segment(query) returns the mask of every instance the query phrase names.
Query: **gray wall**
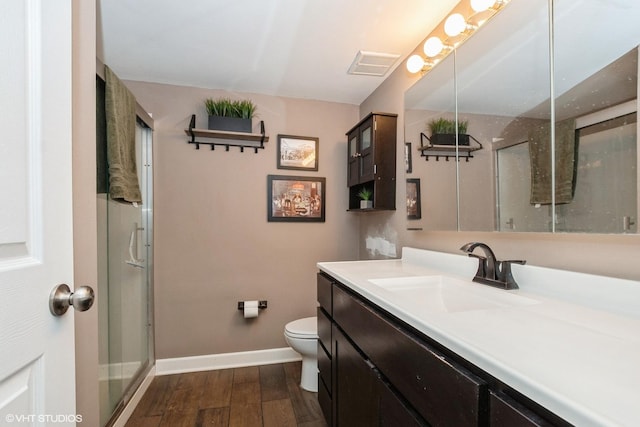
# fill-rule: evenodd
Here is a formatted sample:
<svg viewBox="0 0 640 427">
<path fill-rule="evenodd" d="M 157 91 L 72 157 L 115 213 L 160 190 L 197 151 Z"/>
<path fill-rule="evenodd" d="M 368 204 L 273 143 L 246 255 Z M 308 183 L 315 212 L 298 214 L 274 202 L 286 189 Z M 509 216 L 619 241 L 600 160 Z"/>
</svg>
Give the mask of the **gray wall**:
<svg viewBox="0 0 640 427">
<path fill-rule="evenodd" d="M 220 91 L 131 81 L 126 83 L 141 105 L 154 117 L 155 193 L 155 338 L 157 359 L 277 348 L 286 346 L 283 336 L 284 325 L 291 320 L 315 315 L 316 299 L 315 266 L 318 261 L 356 259 L 358 244 L 357 217 L 347 213 L 346 162 L 346 131 L 358 121 L 358 107 L 352 105 L 248 94 L 227 93 Z M 254 121 L 254 130 L 259 120 L 264 120 L 269 142 L 257 153 L 232 147 L 228 153 L 221 146 L 212 151 L 205 145 L 199 150 L 187 142 L 186 132 L 191 114 L 197 114 L 197 128 L 207 128 L 203 99 L 221 95 L 241 99 L 250 98 L 257 104 L 258 116 Z M 327 178 L 326 223 L 267 223 L 267 174 L 315 176 Z M 277 134 L 319 137 L 319 172 L 277 169 Z M 245 320 L 237 309 L 238 300 L 268 300 L 268 308 L 262 311 L 257 319 Z"/>
</svg>

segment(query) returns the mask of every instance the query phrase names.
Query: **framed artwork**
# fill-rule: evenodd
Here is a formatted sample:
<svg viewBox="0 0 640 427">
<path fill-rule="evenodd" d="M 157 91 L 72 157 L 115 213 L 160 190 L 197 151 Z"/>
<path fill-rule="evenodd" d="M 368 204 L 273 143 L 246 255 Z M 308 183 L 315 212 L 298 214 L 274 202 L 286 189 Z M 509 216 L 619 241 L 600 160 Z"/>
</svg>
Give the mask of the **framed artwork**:
<svg viewBox="0 0 640 427">
<path fill-rule="evenodd" d="M 318 171 L 318 162 L 319 138 L 311 137 L 284 135 L 279 134 L 277 145 L 277 169 L 284 169 L 301 170 L 312 171 Z"/>
<path fill-rule="evenodd" d="M 267 209 L 269 222 L 325 222 L 325 196 L 326 178 L 294 176 L 267 175 Z"/>
<path fill-rule="evenodd" d="M 416 178 L 406 179 L 406 197 L 407 219 L 421 219 L 421 208 L 420 185 L 420 179 Z"/>
<path fill-rule="evenodd" d="M 404 152 L 405 158 L 405 172 L 407 173 L 411 173 L 412 171 L 412 159 L 411 146 L 413 145 L 409 142 L 405 142 L 405 154 Z"/>
</svg>

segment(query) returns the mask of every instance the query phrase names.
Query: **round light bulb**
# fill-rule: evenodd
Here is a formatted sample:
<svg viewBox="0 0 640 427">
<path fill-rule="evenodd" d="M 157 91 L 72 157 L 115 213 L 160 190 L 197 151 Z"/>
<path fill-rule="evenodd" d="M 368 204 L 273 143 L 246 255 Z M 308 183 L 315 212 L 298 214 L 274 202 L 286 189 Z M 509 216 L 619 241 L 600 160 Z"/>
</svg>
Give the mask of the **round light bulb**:
<svg viewBox="0 0 640 427">
<path fill-rule="evenodd" d="M 435 57 L 443 50 L 444 46 L 442 42 L 439 37 L 433 36 L 425 41 L 424 47 L 423 47 L 425 55 L 429 57 Z"/>
<path fill-rule="evenodd" d="M 470 0 L 470 4 L 472 9 L 476 12 L 482 12 L 488 9 L 494 5 L 496 1 L 497 0 Z"/>
<path fill-rule="evenodd" d="M 408 58 L 406 65 L 408 71 L 415 74 L 416 73 L 422 70 L 425 64 L 424 60 L 421 56 L 416 54 Z"/>
<path fill-rule="evenodd" d="M 446 34 L 451 37 L 455 37 L 464 31 L 467 25 L 465 19 L 460 13 L 456 13 L 449 16 L 445 22 L 444 29 Z"/>
</svg>

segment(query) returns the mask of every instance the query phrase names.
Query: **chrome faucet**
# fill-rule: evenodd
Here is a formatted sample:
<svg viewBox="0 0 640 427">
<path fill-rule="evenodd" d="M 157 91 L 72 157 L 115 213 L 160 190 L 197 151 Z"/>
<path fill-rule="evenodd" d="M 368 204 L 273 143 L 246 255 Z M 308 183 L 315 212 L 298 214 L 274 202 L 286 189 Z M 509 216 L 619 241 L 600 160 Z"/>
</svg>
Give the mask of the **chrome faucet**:
<svg viewBox="0 0 640 427">
<path fill-rule="evenodd" d="M 471 242 L 462 246 L 460 249 L 465 252 L 471 257 L 476 257 L 479 261 L 478 269 L 473 279 L 473 281 L 508 290 L 513 289 L 518 289 L 518 286 L 513 277 L 511 270 L 511 265 L 515 263 L 518 264 L 525 264 L 527 261 L 519 260 L 498 261 L 494 253 L 488 245 L 480 242 Z M 480 247 L 483 251 L 485 256 L 477 255 L 473 253 L 476 247 Z"/>
</svg>

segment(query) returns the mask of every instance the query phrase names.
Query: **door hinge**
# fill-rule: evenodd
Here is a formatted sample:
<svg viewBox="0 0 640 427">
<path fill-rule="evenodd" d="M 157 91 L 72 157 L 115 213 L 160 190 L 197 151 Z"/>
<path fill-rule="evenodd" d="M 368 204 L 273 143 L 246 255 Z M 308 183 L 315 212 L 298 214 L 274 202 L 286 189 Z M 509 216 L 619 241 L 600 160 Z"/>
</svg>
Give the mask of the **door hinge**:
<svg viewBox="0 0 640 427">
<path fill-rule="evenodd" d="M 373 166 L 373 174 L 376 175 L 377 173 L 377 166 L 375 163 Z"/>
</svg>

